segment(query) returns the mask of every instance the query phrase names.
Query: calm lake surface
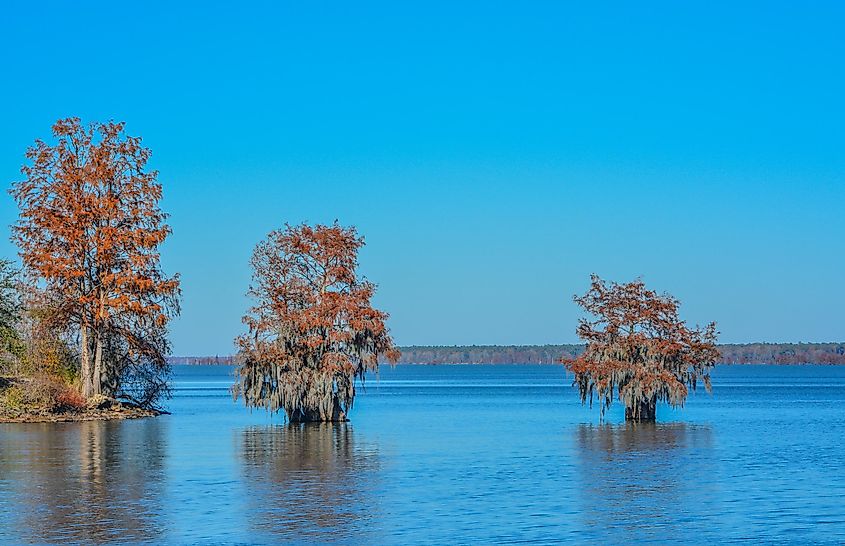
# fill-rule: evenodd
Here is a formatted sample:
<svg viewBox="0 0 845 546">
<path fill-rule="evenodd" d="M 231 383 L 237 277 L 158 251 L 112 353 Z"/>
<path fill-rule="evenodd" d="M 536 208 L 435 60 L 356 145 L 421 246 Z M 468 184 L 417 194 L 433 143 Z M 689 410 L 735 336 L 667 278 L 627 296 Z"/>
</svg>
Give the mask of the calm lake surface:
<svg viewBox="0 0 845 546">
<path fill-rule="evenodd" d="M 618 544 L 632 541 L 710 543 L 748 539 L 782 543 L 842 543 L 845 539 L 845 367 L 805 366 L 722 366 L 714 372 L 714 396 L 699 393 L 680 411 L 658 408 L 658 425 L 625 426 L 619 406 L 600 425 L 597 410 L 581 406 L 564 370 L 556 366 L 403 366 L 385 369 L 360 392 L 348 425 L 287 427 L 282 419 L 234 405 L 227 390 L 233 378 L 229 367 L 177 367 L 170 416 L 129 422 L 0 425 L 0 543 L 132 542 L 167 543 L 246 543 L 311 542 L 372 543 L 583 542 L 594 540 Z"/>
</svg>

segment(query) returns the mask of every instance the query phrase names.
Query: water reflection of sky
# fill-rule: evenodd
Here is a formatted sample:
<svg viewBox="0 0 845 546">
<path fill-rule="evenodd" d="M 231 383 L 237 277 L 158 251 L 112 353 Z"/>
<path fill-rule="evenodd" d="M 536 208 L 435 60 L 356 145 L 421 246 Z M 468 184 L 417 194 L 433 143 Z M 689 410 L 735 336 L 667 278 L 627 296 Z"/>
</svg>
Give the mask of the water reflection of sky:
<svg viewBox="0 0 845 546">
<path fill-rule="evenodd" d="M 3 441 L 0 445 L 0 470 L 5 507 L 15 509 L 4 512 L 4 524 L 15 529 L 21 539 L 30 542 L 80 542 L 155 541 L 163 536 L 163 495 L 167 421 L 148 419 L 130 422 L 94 422 L 16 425 L 2 431 Z"/>
<path fill-rule="evenodd" d="M 698 522 L 709 518 L 713 494 L 708 489 L 716 469 L 711 454 L 713 433 L 710 427 L 683 423 L 653 424 L 580 424 L 575 430 L 578 464 L 578 497 L 580 501 L 580 516 L 584 524 L 584 533 L 615 542 L 626 540 L 683 541 L 698 529 Z"/>
<path fill-rule="evenodd" d="M 257 530 L 261 536 L 269 536 L 283 541 L 302 540 L 321 542 L 342 540 L 371 541 L 372 521 L 379 517 L 379 503 L 375 494 L 380 464 L 378 451 L 356 443 L 356 437 L 351 423 L 337 424 L 311 424 L 250 427 L 237 433 L 244 480 L 250 485 L 248 526 Z"/>
<path fill-rule="evenodd" d="M 535 366 L 406 367 L 382 370 L 381 378 L 367 383 L 347 424 L 286 426 L 278 418 L 234 404 L 228 392 L 231 368 L 178 368 L 170 417 L 126 422 L 29 425 L 0 425 L 0 543 L 145 542 L 155 544 L 316 542 L 430 544 L 523 542 L 626 543 L 633 541 L 713 544 L 746 539 L 758 542 L 835 543 L 845 542 L 845 515 L 842 492 L 845 488 L 845 367 L 733 367 L 717 369 L 713 396 L 695 395 L 681 411 L 659 407 L 657 425 L 624 425 L 619 407 L 600 425 L 597 412 L 582 406 L 559 367 Z"/>
</svg>

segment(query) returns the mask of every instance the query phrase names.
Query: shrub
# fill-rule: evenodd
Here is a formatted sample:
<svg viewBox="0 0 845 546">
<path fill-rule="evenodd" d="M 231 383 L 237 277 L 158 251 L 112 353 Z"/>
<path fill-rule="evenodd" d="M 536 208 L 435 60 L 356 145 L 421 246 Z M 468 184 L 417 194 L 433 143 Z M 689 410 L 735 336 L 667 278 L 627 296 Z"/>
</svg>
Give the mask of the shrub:
<svg viewBox="0 0 845 546">
<path fill-rule="evenodd" d="M 24 413 L 60 413 L 80 410 L 86 408 L 86 401 L 75 388 L 60 379 L 45 375 L 40 375 L 32 378 L 17 380 L 0 393 L 0 412 L 17 414 Z"/>
<path fill-rule="evenodd" d="M 56 394 L 52 411 L 58 413 L 70 411 L 78 411 L 86 408 L 86 400 L 74 387 L 63 386 L 60 391 Z"/>
<path fill-rule="evenodd" d="M 14 412 L 19 412 L 24 411 L 23 405 L 25 396 L 22 388 L 16 384 L 5 389 L 0 396 L 0 409 L 6 410 L 10 410 Z"/>
</svg>

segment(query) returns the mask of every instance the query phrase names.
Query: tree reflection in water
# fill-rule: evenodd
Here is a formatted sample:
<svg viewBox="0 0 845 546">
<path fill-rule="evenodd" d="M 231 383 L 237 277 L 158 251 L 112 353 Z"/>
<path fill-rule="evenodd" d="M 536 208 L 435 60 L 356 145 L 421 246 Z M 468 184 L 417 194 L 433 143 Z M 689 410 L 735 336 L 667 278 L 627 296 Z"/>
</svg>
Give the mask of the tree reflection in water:
<svg viewBox="0 0 845 546">
<path fill-rule="evenodd" d="M 576 434 L 582 508 L 581 512 L 588 535 L 617 542 L 627 542 L 633 540 L 653 540 L 664 542 L 683 540 L 710 516 L 715 497 L 711 483 L 717 465 L 714 461 L 712 433 L 710 427 L 675 423 L 628 423 L 617 425 L 579 425 Z"/>
<path fill-rule="evenodd" d="M 321 542 L 354 538 L 358 541 L 365 537 L 374 540 L 371 524 L 379 510 L 373 489 L 379 467 L 379 456 L 375 448 L 357 445 L 351 424 L 345 423 L 308 423 L 254 427 L 242 431 L 242 459 L 245 481 L 250 489 L 250 524 L 256 532 L 287 540 L 309 540 Z"/>
<path fill-rule="evenodd" d="M 42 543 L 75 542 L 153 541 L 163 535 L 162 498 L 166 450 L 164 424 L 160 419 L 143 419 L 136 421 L 88 422 L 57 424 L 12 425 L 2 432 L 3 440 L 0 444 L 0 473 L 5 481 L 0 486 L 4 499 L 3 529 L 0 534 L 14 540 Z"/>
</svg>

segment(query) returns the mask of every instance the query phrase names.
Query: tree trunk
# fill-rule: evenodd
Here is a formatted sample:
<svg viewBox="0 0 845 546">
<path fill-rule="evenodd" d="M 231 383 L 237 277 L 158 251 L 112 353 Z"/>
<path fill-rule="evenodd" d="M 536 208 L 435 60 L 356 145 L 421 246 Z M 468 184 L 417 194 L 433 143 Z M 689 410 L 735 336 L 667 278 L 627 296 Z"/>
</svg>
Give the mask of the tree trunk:
<svg viewBox="0 0 845 546">
<path fill-rule="evenodd" d="M 634 405 L 625 409 L 625 421 L 644 422 L 653 422 L 656 418 L 656 400 L 651 399 L 649 400 L 642 400 L 634 403 Z"/>
<path fill-rule="evenodd" d="M 345 413 L 342 409 L 340 405 L 339 401 L 336 396 L 333 401 L 333 412 L 331 422 L 342 422 L 347 421 L 347 417 Z"/>
<path fill-rule="evenodd" d="M 105 292 L 101 287 L 98 291 L 98 310 L 95 319 L 95 348 L 94 361 L 92 373 L 92 389 L 94 394 L 102 394 L 103 360 L 103 348 L 104 326 L 103 322 L 105 315 Z"/>
<path fill-rule="evenodd" d="M 94 362 L 92 377 L 92 394 L 102 394 L 102 359 L 103 345 L 102 334 L 98 331 L 96 334 Z"/>
<path fill-rule="evenodd" d="M 347 421 L 347 417 L 344 411 L 342 410 L 338 399 L 335 396 L 332 403 L 332 414 L 327 414 L 316 408 L 301 409 L 297 411 L 287 414 L 289 423 L 325 422 L 343 422 Z"/>
<path fill-rule="evenodd" d="M 94 394 L 93 389 L 90 357 L 89 353 L 88 336 L 88 330 L 87 325 L 82 324 L 80 330 L 80 371 L 83 397 L 89 398 Z"/>
</svg>

